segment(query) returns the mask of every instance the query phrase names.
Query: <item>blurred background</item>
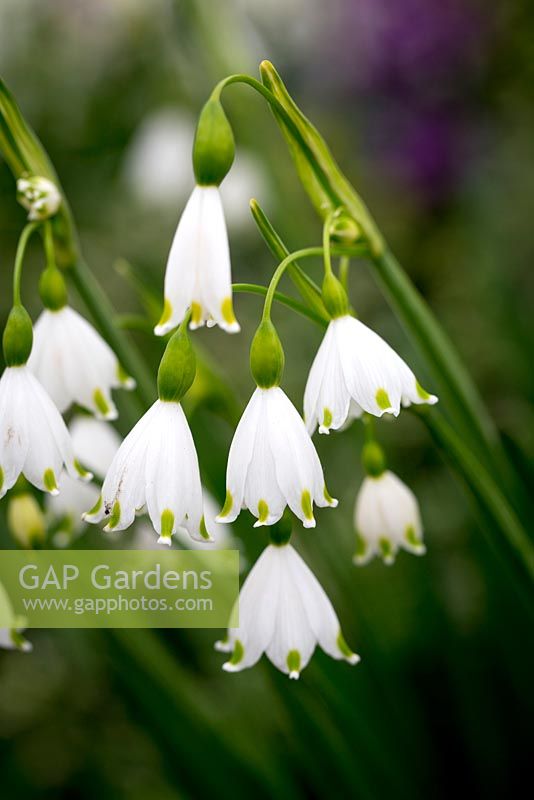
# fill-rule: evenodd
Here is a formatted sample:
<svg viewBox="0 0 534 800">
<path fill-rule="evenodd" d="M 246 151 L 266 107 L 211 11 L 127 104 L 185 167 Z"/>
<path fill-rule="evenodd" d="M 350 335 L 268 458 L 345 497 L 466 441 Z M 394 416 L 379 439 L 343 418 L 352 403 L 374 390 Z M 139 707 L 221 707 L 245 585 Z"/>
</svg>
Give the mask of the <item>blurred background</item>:
<svg viewBox="0 0 534 800">
<path fill-rule="evenodd" d="M 214 83 L 232 71 L 256 72 L 262 58 L 273 60 L 296 100 L 324 134 L 345 172 L 364 196 L 396 254 L 456 344 L 521 468 L 529 469 L 533 452 L 532 261 L 534 6 L 508 0 L 282 0 L 151 0 L 0 0 L 0 72 L 52 158 L 72 206 L 86 257 L 120 313 L 146 313 L 146 296 L 160 301 L 167 250 L 192 184 L 190 153 L 196 115 Z M 420 560 L 402 553 L 394 566 L 353 567 L 353 505 L 362 476 L 360 427 L 316 441 L 332 493 L 341 500 L 338 512 L 319 513 L 317 529 L 293 539 L 332 599 L 349 643 L 363 658 L 355 670 L 317 653 L 298 683 L 290 682 L 266 661 L 239 675 L 225 675 L 212 645 L 219 631 L 29 631 L 33 654 L 0 651 L 0 781 L 4 798 L 98 798 L 267 797 L 447 798 L 460 791 L 485 799 L 523 793 L 532 755 L 532 623 L 519 596 L 515 580 L 488 545 L 464 495 L 416 418 L 404 413 L 395 423 L 377 425 L 392 468 L 416 492 L 422 507 L 428 555 Z M 296 178 L 286 147 L 265 104 L 246 87 L 231 87 L 224 99 L 238 142 L 237 163 L 223 186 L 236 280 L 266 283 L 275 266 L 248 213 L 248 199 L 256 196 L 291 249 L 319 242 L 321 228 Z M 252 390 L 247 351 L 260 310 L 259 298 L 240 295 L 234 305 L 244 333 L 231 339 L 217 329 L 196 335 L 206 368 L 189 410 L 204 482 L 219 501 L 224 497 L 225 461 L 236 418 Z M 359 314 L 409 361 L 431 392 L 423 368 L 363 264 L 351 267 L 351 299 Z M 306 375 L 320 340 L 321 331 L 278 306 L 274 314 L 286 351 L 285 389 L 300 408 Z M 25 212 L 15 203 L 13 177 L 0 161 L 0 215 L 1 313 L 7 315 L 12 263 Z M 250 564 L 268 541 L 244 513 L 235 528 Z M 24 273 L 24 296 L 34 318 L 40 311 L 36 282 L 42 258 L 36 247 Z M 139 330 L 131 334 L 155 371 L 163 343 Z M 119 432 L 126 433 L 132 423 L 129 399 L 119 396 Z M 77 546 L 102 546 L 99 532 L 91 529 Z M 3 524 L 0 545 L 15 546 Z M 230 389 L 219 389 L 217 374 L 229 382 Z"/>
</svg>

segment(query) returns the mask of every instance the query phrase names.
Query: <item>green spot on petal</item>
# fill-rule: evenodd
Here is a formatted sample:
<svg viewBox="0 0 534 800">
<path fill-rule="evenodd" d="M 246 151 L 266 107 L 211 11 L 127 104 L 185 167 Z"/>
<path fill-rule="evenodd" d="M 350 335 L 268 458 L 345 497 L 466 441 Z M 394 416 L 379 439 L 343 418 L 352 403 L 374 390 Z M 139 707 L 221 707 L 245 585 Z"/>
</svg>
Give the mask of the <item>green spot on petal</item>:
<svg viewBox="0 0 534 800">
<path fill-rule="evenodd" d="M 106 416 L 110 413 L 110 407 L 101 389 L 97 388 L 93 393 L 93 400 L 95 405 L 97 409 L 101 415 Z"/>
<path fill-rule="evenodd" d="M 367 542 L 360 533 L 356 533 L 356 541 L 355 558 L 360 559 L 366 555 L 367 551 Z"/>
<path fill-rule="evenodd" d="M 336 642 L 337 646 L 339 650 L 343 657 L 350 661 L 354 661 L 355 658 L 357 658 L 356 654 L 353 652 L 346 642 L 342 633 L 340 629 Z"/>
<path fill-rule="evenodd" d="M 168 322 L 172 315 L 172 306 L 168 298 L 164 298 L 164 305 L 161 317 L 158 323 L 158 327 L 159 326 L 163 325 Z"/>
<path fill-rule="evenodd" d="M 51 468 L 45 470 L 43 477 L 43 481 L 46 491 L 53 493 L 58 491 L 57 483 L 56 478 L 54 472 Z"/>
<path fill-rule="evenodd" d="M 116 372 L 118 381 L 124 388 L 131 389 L 135 388 L 135 382 L 133 378 L 129 375 L 121 364 L 117 362 L 117 368 Z"/>
<path fill-rule="evenodd" d="M 237 322 L 233 309 L 232 297 L 227 297 L 222 301 L 221 306 L 221 313 L 223 318 L 228 325 L 235 325 Z"/>
<path fill-rule="evenodd" d="M 4 481 L 4 472 L 3 468 L 0 467 L 0 492 L 3 487 Z"/>
<path fill-rule="evenodd" d="M 430 394 L 422 387 L 418 381 L 416 381 L 416 391 L 418 396 L 423 400 L 427 400 L 430 398 Z"/>
<path fill-rule="evenodd" d="M 261 523 L 265 523 L 268 518 L 269 514 L 269 510 L 268 505 L 265 500 L 260 500 L 258 503 L 258 518 Z"/>
<path fill-rule="evenodd" d="M 337 502 L 330 494 L 325 484 L 323 491 L 323 494 L 325 501 L 331 505 L 333 505 L 337 504 Z"/>
<path fill-rule="evenodd" d="M 376 393 L 375 397 L 377 404 L 380 409 L 385 410 L 391 408 L 391 403 L 388 394 L 385 389 L 379 388 Z"/>
<path fill-rule="evenodd" d="M 81 464 L 78 459 L 74 459 L 74 465 L 75 469 L 80 476 L 80 477 L 85 478 L 86 478 L 90 477 L 91 473 L 86 470 Z"/>
<path fill-rule="evenodd" d="M 415 529 L 413 525 L 408 525 L 405 530 L 405 539 L 407 543 L 413 547 L 417 548 L 421 548 L 423 545 L 422 539 L 418 536 Z"/>
<path fill-rule="evenodd" d="M 295 650 L 292 650 L 288 653 L 286 661 L 290 674 L 293 673 L 299 674 L 301 666 L 301 657 L 299 651 Z"/>
<path fill-rule="evenodd" d="M 303 490 L 301 498 L 301 505 L 304 515 L 307 520 L 313 520 L 313 512 L 311 496 L 309 490 Z"/>
<path fill-rule="evenodd" d="M 333 417 L 331 410 L 326 407 L 323 410 L 323 425 L 324 427 L 329 429 L 332 425 Z"/>
<path fill-rule="evenodd" d="M 202 321 L 202 308 L 200 304 L 196 302 L 192 302 L 191 307 L 191 321 L 193 325 L 200 325 Z"/>
<path fill-rule="evenodd" d="M 244 648 L 240 640 L 236 639 L 235 641 L 234 648 L 232 655 L 229 661 L 230 664 L 235 665 L 240 663 L 244 656 Z"/>
<path fill-rule="evenodd" d="M 380 552 L 382 559 L 386 562 L 392 562 L 394 558 L 394 554 L 392 545 L 390 541 L 384 537 L 380 538 L 378 543 Z"/>
<path fill-rule="evenodd" d="M 165 539 L 171 538 L 173 530 L 174 522 L 174 514 L 170 509 L 165 509 L 161 515 L 161 537 Z"/>
<path fill-rule="evenodd" d="M 87 512 L 87 516 L 90 516 L 98 513 L 101 509 L 103 501 L 102 495 L 100 495 L 93 507 Z"/>
<path fill-rule="evenodd" d="M 202 516 L 200 523 L 200 534 L 202 538 L 209 541 L 211 538 L 206 526 L 204 516 Z"/>
<path fill-rule="evenodd" d="M 224 505 L 219 515 L 221 518 L 228 515 L 231 511 L 233 506 L 233 497 L 230 491 L 228 489 L 226 495 Z"/>
<path fill-rule="evenodd" d="M 120 503 L 119 501 L 115 501 L 112 512 L 109 519 L 108 526 L 109 529 L 112 529 L 117 526 L 120 520 L 121 512 Z"/>
</svg>

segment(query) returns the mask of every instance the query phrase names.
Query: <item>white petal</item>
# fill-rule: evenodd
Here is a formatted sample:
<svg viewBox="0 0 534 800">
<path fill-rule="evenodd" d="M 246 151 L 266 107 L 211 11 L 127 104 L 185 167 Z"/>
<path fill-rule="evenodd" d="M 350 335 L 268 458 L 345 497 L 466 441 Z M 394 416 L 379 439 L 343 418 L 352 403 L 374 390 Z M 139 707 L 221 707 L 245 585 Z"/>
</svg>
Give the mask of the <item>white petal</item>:
<svg viewBox="0 0 534 800">
<path fill-rule="evenodd" d="M 193 290 L 197 279 L 198 261 L 197 255 L 198 243 L 202 233 L 201 226 L 202 191 L 200 187 L 195 187 L 187 203 L 179 222 L 171 247 L 166 267 L 164 291 L 165 300 L 164 315 L 161 322 L 155 328 L 156 335 L 163 335 L 178 325 L 183 319 L 193 300 Z"/>
<path fill-rule="evenodd" d="M 338 430 L 345 422 L 349 411 L 350 395 L 347 388 L 339 354 L 335 329 L 335 321 L 331 321 L 311 368 L 306 386 L 304 398 L 304 410 L 308 430 L 312 435 L 318 423 L 320 433 L 328 433 L 330 429 Z"/>
<path fill-rule="evenodd" d="M 69 427 L 75 456 L 82 465 L 101 477 L 105 475 L 121 443 L 121 438 L 115 429 L 108 423 L 87 415 L 74 417 Z"/>
<path fill-rule="evenodd" d="M 25 461 L 29 443 L 27 431 L 27 407 L 25 393 L 25 385 L 23 368 L 15 367 L 5 369 L 0 381 L 0 467 L 1 471 L 0 492 L 0 498 L 13 486 L 21 472 Z"/>
</svg>

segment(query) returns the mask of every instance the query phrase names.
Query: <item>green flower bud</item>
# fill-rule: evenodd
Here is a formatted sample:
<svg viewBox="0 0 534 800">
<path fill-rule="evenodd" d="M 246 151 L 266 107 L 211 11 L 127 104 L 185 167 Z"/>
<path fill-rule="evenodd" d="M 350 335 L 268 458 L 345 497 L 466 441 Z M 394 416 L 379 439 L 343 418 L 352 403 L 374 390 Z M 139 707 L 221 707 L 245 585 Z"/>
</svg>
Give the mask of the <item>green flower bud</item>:
<svg viewBox="0 0 534 800">
<path fill-rule="evenodd" d="M 386 469 L 386 461 L 384 451 L 376 441 L 370 441 L 364 445 L 362 453 L 362 460 L 365 472 L 370 476 L 375 477 L 379 477 Z"/>
<path fill-rule="evenodd" d="M 196 358 L 186 329 L 180 327 L 171 337 L 167 345 L 159 366 L 157 382 L 159 399 L 168 402 L 180 402 L 193 383 L 196 372 Z"/>
<path fill-rule="evenodd" d="M 32 322 L 28 313 L 22 305 L 16 305 L 11 310 L 3 334 L 3 350 L 5 362 L 7 367 L 20 366 L 26 363 L 32 350 L 33 338 Z"/>
<path fill-rule="evenodd" d="M 39 291 L 44 307 L 53 311 L 57 311 L 67 305 L 68 299 L 67 290 L 64 278 L 59 269 L 54 266 L 49 266 L 42 272 L 39 283 Z"/>
<path fill-rule="evenodd" d="M 232 129 L 219 99 L 210 98 L 201 111 L 197 126 L 193 148 L 193 164 L 196 181 L 200 185 L 219 185 L 230 170 L 234 159 L 235 147 Z"/>
<path fill-rule="evenodd" d="M 252 342 L 250 352 L 250 363 L 251 371 L 258 387 L 266 389 L 279 385 L 283 373 L 285 358 L 282 346 L 275 328 L 270 320 L 263 320 L 257 330 Z"/>
<path fill-rule="evenodd" d="M 46 534 L 46 526 L 43 512 L 34 496 L 27 491 L 16 495 L 9 502 L 7 512 L 7 522 L 9 530 L 15 540 L 23 547 L 29 549 L 44 543 Z"/>
<path fill-rule="evenodd" d="M 324 304 L 332 319 L 347 315 L 349 311 L 349 307 L 347 295 L 341 283 L 335 275 L 331 273 L 326 273 L 322 285 L 322 298 Z"/>
<path fill-rule="evenodd" d="M 291 538 L 293 525 L 293 519 L 290 510 L 286 508 L 280 520 L 269 527 L 269 536 L 271 544 L 278 546 L 282 546 L 287 544 Z"/>
</svg>

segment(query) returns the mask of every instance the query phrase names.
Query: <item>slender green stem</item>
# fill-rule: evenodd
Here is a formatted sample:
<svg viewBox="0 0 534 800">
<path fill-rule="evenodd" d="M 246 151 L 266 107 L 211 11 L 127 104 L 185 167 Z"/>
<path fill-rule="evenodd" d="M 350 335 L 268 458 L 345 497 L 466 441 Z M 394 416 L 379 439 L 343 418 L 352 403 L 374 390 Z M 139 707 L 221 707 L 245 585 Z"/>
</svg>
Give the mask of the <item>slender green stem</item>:
<svg viewBox="0 0 534 800">
<path fill-rule="evenodd" d="M 330 242 L 331 230 L 331 224 L 336 212 L 335 211 L 328 214 L 323 223 L 323 236 L 322 236 L 324 255 L 324 267 L 325 275 L 333 275 L 331 256 L 331 246 Z"/>
<path fill-rule="evenodd" d="M 57 268 L 56 262 L 52 228 L 50 220 L 45 221 L 43 227 L 44 237 L 44 244 L 47 266 L 48 267 Z"/>
<path fill-rule="evenodd" d="M 37 221 L 26 224 L 20 236 L 17 248 L 13 273 L 13 306 L 21 306 L 21 284 L 22 270 L 26 248 L 31 235 L 40 227 L 41 223 Z"/>
<path fill-rule="evenodd" d="M 324 317 L 318 314 L 312 309 L 289 296 L 276 291 L 273 296 L 274 300 L 316 323 L 318 325 L 324 329 L 327 324 Z M 268 290 L 267 287 L 255 284 L 245 283 L 236 283 L 232 285 L 233 292 L 254 294 L 266 296 Z"/>
<path fill-rule="evenodd" d="M 362 417 L 362 421 L 364 425 L 364 434 L 366 442 L 371 442 L 375 441 L 375 420 L 373 416 L 369 414 L 365 413 Z"/>
<path fill-rule="evenodd" d="M 288 255 L 277 267 L 271 279 L 266 295 L 262 317 L 262 321 L 270 320 L 271 310 L 273 300 L 276 288 L 286 269 L 290 264 L 296 260 L 304 258 L 323 255 L 324 251 L 322 247 L 311 247 L 296 251 Z"/>
</svg>

